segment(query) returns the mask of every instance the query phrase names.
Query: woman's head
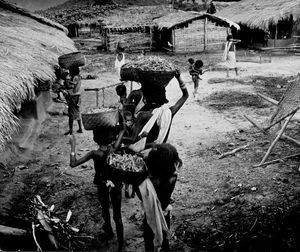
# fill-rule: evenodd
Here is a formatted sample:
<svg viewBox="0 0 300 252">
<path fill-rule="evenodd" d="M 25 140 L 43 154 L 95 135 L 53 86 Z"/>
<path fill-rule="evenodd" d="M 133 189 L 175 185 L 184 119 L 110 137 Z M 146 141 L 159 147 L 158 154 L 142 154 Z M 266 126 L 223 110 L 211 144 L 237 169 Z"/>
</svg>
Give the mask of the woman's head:
<svg viewBox="0 0 300 252">
<path fill-rule="evenodd" d="M 166 103 L 168 103 L 168 101 L 166 98 L 166 91 L 164 86 L 160 85 L 156 85 L 152 83 L 147 83 L 142 86 L 142 88 L 144 100 L 145 103 L 151 105 L 149 104 L 154 104 L 158 107 Z"/>
<path fill-rule="evenodd" d="M 167 178 L 173 175 L 176 170 L 176 168 L 182 165 L 182 162 L 175 147 L 170 144 L 164 143 L 154 146 L 150 152 L 146 161 L 147 166 L 150 174 L 154 177 L 165 178 Z"/>
<path fill-rule="evenodd" d="M 93 140 L 99 145 L 108 145 L 112 143 L 114 141 L 115 137 L 115 128 L 111 127 L 100 127 L 98 128 L 93 130 Z"/>
</svg>

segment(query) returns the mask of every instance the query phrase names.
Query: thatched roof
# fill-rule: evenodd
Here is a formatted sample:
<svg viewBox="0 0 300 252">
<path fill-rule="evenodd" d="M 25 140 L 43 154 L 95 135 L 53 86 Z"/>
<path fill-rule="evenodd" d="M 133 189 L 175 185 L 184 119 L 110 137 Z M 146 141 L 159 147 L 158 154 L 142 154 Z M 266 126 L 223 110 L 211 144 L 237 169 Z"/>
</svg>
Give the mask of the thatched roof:
<svg viewBox="0 0 300 252">
<path fill-rule="evenodd" d="M 158 27 L 158 29 L 165 29 L 180 28 L 196 20 L 208 18 L 208 20 L 214 22 L 218 25 L 228 27 L 234 27 L 239 30 L 239 25 L 233 22 L 228 19 L 213 15 L 204 12 L 184 11 L 176 11 L 178 12 L 169 13 L 169 14 L 155 20 L 154 21 Z"/>
<path fill-rule="evenodd" d="M 157 5 L 155 6 L 141 6 L 125 8 L 111 15 L 107 16 L 103 20 L 102 24 L 107 28 L 113 30 L 120 30 L 132 27 L 143 27 L 150 26 L 148 27 L 154 26 L 153 20 L 167 14 L 171 11 L 176 11 L 163 5 Z"/>
<path fill-rule="evenodd" d="M 243 24 L 248 26 L 251 28 L 259 28 L 264 30 L 268 29 L 270 24 L 277 24 L 279 20 L 289 18 L 291 14 L 295 20 L 300 18 L 300 0 L 260 0 L 262 1 L 254 0 L 243 0 L 231 6 L 223 9 L 218 13 L 218 15 L 229 18 L 235 22 Z"/>
<path fill-rule="evenodd" d="M 34 88 L 38 81 L 48 81 L 55 78 L 53 66 L 58 64 L 57 60 L 59 56 L 65 53 L 76 51 L 72 40 L 68 38 L 62 30 L 58 29 L 59 25 L 52 22 L 47 23 L 41 21 L 29 16 L 27 12 L 23 15 L 20 8 L 15 9 L 4 1 L 0 1 L 0 149 L 3 148 L 6 142 L 18 127 L 18 121 L 13 112 L 23 101 L 34 97 Z"/>
</svg>

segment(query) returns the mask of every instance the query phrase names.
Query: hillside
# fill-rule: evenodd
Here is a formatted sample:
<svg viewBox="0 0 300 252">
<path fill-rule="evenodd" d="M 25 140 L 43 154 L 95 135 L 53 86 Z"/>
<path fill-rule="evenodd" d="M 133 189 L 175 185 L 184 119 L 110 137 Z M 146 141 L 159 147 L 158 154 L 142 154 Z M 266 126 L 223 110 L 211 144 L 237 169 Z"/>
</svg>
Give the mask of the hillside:
<svg viewBox="0 0 300 252">
<path fill-rule="evenodd" d="M 13 3 L 19 6 L 27 9 L 31 11 L 33 11 L 44 10 L 61 4 L 67 1 L 68 0 L 7 0 L 8 2 Z"/>
<path fill-rule="evenodd" d="M 90 19 L 90 22 L 101 19 L 121 10 L 129 6 L 138 6 L 160 5 L 162 1 L 156 0 L 113 0 L 114 4 L 110 5 L 102 5 L 96 4 L 96 0 L 71 0 L 54 7 L 52 7 L 46 10 L 40 11 L 38 13 L 44 16 L 61 24 L 66 25 L 76 22 L 80 23 L 81 21 L 85 20 L 85 22 Z M 101 3 L 102 1 L 98 1 Z"/>
</svg>

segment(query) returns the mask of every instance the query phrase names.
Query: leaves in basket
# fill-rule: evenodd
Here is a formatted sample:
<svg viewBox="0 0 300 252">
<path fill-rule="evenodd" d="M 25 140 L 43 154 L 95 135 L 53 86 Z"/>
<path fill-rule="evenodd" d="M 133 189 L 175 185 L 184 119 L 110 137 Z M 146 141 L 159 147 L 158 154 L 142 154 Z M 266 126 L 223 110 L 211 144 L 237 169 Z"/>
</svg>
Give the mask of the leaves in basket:
<svg viewBox="0 0 300 252">
<path fill-rule="evenodd" d="M 109 157 L 109 165 L 110 165 L 117 169 L 121 169 L 126 171 L 137 172 L 144 171 L 146 167 L 143 158 L 136 155 L 125 154 L 121 155 L 117 154 L 111 154 Z"/>
</svg>

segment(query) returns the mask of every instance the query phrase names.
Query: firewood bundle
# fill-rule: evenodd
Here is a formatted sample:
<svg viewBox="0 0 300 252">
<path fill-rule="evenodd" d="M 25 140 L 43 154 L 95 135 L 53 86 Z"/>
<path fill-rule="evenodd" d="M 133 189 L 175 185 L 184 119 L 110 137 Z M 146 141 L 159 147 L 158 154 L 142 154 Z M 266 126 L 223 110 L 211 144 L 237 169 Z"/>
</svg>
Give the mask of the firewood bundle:
<svg viewBox="0 0 300 252">
<path fill-rule="evenodd" d="M 32 201 L 31 208 L 33 217 L 32 228 L 32 234 L 38 251 L 42 251 L 41 242 L 38 234 L 42 232 L 46 232 L 49 240 L 56 250 L 65 250 L 72 251 L 79 248 L 77 246 L 78 238 L 83 237 L 78 235 L 80 229 L 73 227 L 68 223 L 73 213 L 69 210 L 65 219 L 63 220 L 58 217 L 54 210 L 55 206 L 53 205 L 49 207 L 49 206 L 44 203 L 39 195 L 36 195 Z"/>
</svg>

